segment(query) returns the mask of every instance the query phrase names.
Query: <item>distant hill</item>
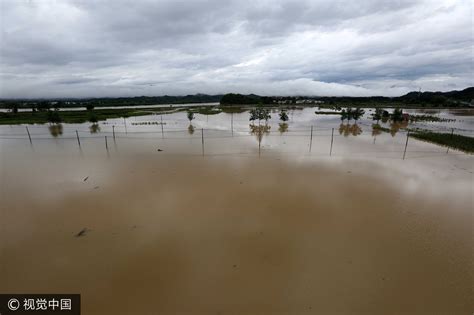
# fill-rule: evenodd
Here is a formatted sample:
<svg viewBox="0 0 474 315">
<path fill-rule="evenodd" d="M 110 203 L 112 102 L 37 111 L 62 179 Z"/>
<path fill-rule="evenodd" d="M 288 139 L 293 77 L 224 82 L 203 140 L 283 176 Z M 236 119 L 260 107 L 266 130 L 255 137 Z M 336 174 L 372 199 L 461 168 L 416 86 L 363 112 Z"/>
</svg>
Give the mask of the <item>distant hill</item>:
<svg viewBox="0 0 474 315">
<path fill-rule="evenodd" d="M 409 104 L 416 103 L 430 103 L 438 105 L 439 104 L 445 104 L 461 102 L 470 103 L 474 98 L 474 87 L 470 87 L 460 91 L 438 92 L 411 92 L 399 97 L 393 98 Z"/>
<path fill-rule="evenodd" d="M 219 102 L 223 105 L 241 105 L 264 104 L 268 105 L 287 104 L 319 104 L 348 106 L 352 105 L 357 106 L 374 106 L 388 104 L 392 106 L 451 107 L 460 107 L 470 105 L 474 99 L 474 87 L 470 87 L 460 91 L 438 92 L 410 92 L 402 96 L 396 97 L 373 96 L 369 97 L 335 97 L 283 96 L 261 96 L 254 94 L 245 95 L 243 94 L 231 93 L 223 95 L 214 95 L 200 94 L 181 96 L 149 96 L 106 98 L 87 98 L 79 99 L 75 98 L 29 99 L 6 99 L 0 100 L 0 108 L 22 108 L 43 107 L 47 108 L 56 107 L 62 108 L 67 107 L 85 107 L 89 105 L 94 107 L 113 106 L 129 106 L 163 104 L 206 103 L 215 103 Z"/>
<path fill-rule="evenodd" d="M 296 96 L 298 97 L 261 96 L 253 94 L 247 95 L 230 93 L 223 96 L 220 102 L 222 105 L 243 104 L 297 104 L 318 103 L 322 102 L 326 104 L 355 105 L 364 105 L 370 106 L 388 104 L 392 105 L 423 106 L 427 107 L 431 106 L 458 107 L 469 105 L 474 99 L 474 87 L 470 87 L 460 91 L 438 92 L 410 92 L 402 96 L 396 97 L 373 96 L 369 97 L 318 97 Z"/>
<path fill-rule="evenodd" d="M 29 108 L 39 106 L 45 103 L 49 104 L 48 106 L 61 108 L 74 107 L 84 107 L 88 105 L 91 105 L 95 107 L 114 106 L 130 106 L 145 105 L 168 104 L 202 103 L 216 103 L 220 101 L 223 95 L 217 95 L 195 94 L 196 95 L 176 96 L 149 96 L 106 98 L 85 98 L 81 99 L 73 98 L 68 98 L 36 99 L 28 99 L 0 100 L 0 108 L 10 108 L 13 106 L 20 108 Z"/>
</svg>

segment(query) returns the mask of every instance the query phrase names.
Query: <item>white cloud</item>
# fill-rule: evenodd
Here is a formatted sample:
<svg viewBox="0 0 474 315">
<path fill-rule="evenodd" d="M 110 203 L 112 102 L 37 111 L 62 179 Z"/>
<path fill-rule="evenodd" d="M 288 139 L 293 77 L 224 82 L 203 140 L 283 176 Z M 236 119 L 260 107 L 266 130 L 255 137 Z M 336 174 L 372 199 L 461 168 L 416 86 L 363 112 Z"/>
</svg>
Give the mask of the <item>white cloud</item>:
<svg viewBox="0 0 474 315">
<path fill-rule="evenodd" d="M 398 95 L 413 90 L 445 90 L 460 89 L 473 85 L 473 35 L 472 6 L 469 0 L 449 1 L 321 1 L 250 0 L 234 1 L 207 0 L 179 2 L 173 1 L 107 1 L 1 0 L 0 74 L 0 97 L 66 97 L 121 96 L 207 93 L 211 94 L 231 92 L 282 95 Z"/>
</svg>

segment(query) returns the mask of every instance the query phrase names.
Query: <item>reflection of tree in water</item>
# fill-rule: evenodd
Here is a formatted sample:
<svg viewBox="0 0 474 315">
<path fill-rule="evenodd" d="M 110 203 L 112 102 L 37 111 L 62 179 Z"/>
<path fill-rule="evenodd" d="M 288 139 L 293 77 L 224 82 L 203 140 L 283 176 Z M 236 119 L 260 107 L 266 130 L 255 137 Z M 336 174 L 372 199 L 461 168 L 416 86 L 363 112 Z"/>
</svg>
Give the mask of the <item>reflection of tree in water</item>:
<svg viewBox="0 0 474 315">
<path fill-rule="evenodd" d="M 397 121 L 391 122 L 390 127 L 390 134 L 394 137 L 398 131 L 402 128 L 406 128 L 408 125 L 408 121 L 404 120 L 405 121 Z"/>
<path fill-rule="evenodd" d="M 286 123 L 279 123 L 279 129 L 278 129 L 281 134 L 282 134 L 288 131 L 288 124 Z"/>
<path fill-rule="evenodd" d="M 251 124 L 249 125 L 250 129 L 250 133 L 256 136 L 258 141 L 261 142 L 262 139 L 264 134 L 268 135 L 270 132 L 271 126 L 267 125 L 268 124 L 262 125 L 257 125 Z"/>
<path fill-rule="evenodd" d="M 346 123 L 347 124 L 341 123 L 339 129 L 339 133 L 340 135 L 344 135 L 344 137 L 348 137 L 349 135 L 356 136 L 361 134 L 362 132 L 362 130 L 358 124 L 357 126 L 357 123 L 352 124 Z"/>
<path fill-rule="evenodd" d="M 91 126 L 90 124 L 89 130 L 90 128 L 90 133 L 92 134 L 100 132 L 101 129 L 99 125 L 100 124 L 94 123 Z"/>
<path fill-rule="evenodd" d="M 381 130 L 381 126 L 377 124 L 374 124 L 372 127 L 372 136 L 376 137 L 376 136 L 380 135 L 383 131 Z"/>
<path fill-rule="evenodd" d="M 195 130 L 194 126 L 191 124 L 190 124 L 188 128 L 188 133 L 191 135 L 193 135 Z"/>
<path fill-rule="evenodd" d="M 63 128 L 62 124 L 51 124 L 49 127 L 50 134 L 54 137 L 58 137 L 58 136 L 63 134 Z"/>
</svg>

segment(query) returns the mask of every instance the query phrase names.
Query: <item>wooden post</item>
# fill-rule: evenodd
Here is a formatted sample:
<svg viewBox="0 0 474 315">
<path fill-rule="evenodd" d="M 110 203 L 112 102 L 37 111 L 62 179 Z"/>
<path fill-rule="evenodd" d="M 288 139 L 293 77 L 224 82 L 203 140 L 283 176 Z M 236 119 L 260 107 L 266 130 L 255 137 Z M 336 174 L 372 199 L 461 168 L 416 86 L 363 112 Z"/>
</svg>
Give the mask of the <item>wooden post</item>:
<svg viewBox="0 0 474 315">
<path fill-rule="evenodd" d="M 310 142 L 309 148 L 309 152 L 311 153 L 312 145 L 313 131 L 313 126 L 311 126 Z"/>
<path fill-rule="evenodd" d="M 76 131 L 76 135 L 79 147 L 80 149 L 81 147 L 80 138 L 79 137 L 77 129 Z"/>
<path fill-rule="evenodd" d="M 203 128 L 201 129 L 202 141 L 202 154 L 204 157 L 204 139 Z"/>
<path fill-rule="evenodd" d="M 127 130 L 126 119 L 124 116 L 124 123 L 126 134 L 128 133 Z"/>
<path fill-rule="evenodd" d="M 452 128 L 451 136 L 451 140 L 452 139 L 454 131 L 454 128 Z M 449 151 L 449 145 L 446 152 L 447 155 Z"/>
<path fill-rule="evenodd" d="M 29 139 L 31 145 L 32 145 L 32 141 L 30 133 L 28 128 L 26 125 L 26 129 Z"/>
<path fill-rule="evenodd" d="M 113 135 L 114 143 L 116 139 L 115 134 L 115 126 L 114 125 L 112 126 L 113 130 Z"/>
<path fill-rule="evenodd" d="M 406 154 L 407 146 L 409 137 L 409 133 L 410 133 L 408 130 L 407 135 L 404 151 L 403 158 L 404 161 Z"/>
<path fill-rule="evenodd" d="M 232 137 L 233 135 L 233 111 L 231 114 L 231 127 Z"/>
<path fill-rule="evenodd" d="M 108 152 L 108 147 L 107 136 L 105 136 L 105 143 L 106 149 Z"/>
<path fill-rule="evenodd" d="M 330 151 L 330 157 L 332 154 L 333 140 L 334 132 L 334 128 L 332 128 L 331 140 Z"/>
<path fill-rule="evenodd" d="M 161 128 L 162 138 L 164 138 L 163 123 L 162 114 L 160 115 L 161 123 Z"/>
</svg>

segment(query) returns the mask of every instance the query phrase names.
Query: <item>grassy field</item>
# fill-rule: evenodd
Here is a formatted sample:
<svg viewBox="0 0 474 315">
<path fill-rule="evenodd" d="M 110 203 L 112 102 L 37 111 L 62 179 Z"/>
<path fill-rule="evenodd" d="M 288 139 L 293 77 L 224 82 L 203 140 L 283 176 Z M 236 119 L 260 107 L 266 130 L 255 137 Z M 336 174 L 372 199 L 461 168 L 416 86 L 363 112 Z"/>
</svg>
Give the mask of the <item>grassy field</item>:
<svg viewBox="0 0 474 315">
<path fill-rule="evenodd" d="M 451 148 L 460 150 L 467 153 L 474 153 L 474 138 L 466 136 L 456 134 L 444 133 L 439 133 L 427 131 L 416 131 L 410 133 L 410 136 L 417 139 L 437 144 Z"/>
<path fill-rule="evenodd" d="M 169 108 L 143 108 L 139 109 L 128 108 L 124 109 L 99 109 L 93 110 L 94 117 L 99 121 L 108 119 L 117 118 L 148 115 L 152 113 L 164 113 L 169 111 Z M 29 112 L 7 113 L 0 113 L 0 125 L 27 124 L 43 124 L 48 122 L 48 115 L 46 111 L 40 111 L 36 112 Z M 76 111 L 60 111 L 59 114 L 63 123 L 83 123 L 88 121 L 91 117 L 91 112 L 86 110 L 80 110 Z"/>
</svg>

